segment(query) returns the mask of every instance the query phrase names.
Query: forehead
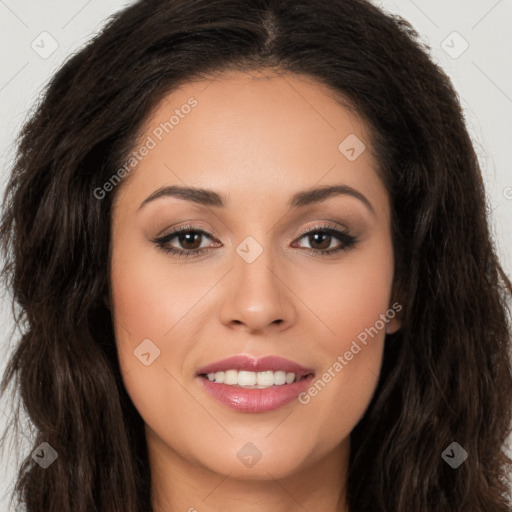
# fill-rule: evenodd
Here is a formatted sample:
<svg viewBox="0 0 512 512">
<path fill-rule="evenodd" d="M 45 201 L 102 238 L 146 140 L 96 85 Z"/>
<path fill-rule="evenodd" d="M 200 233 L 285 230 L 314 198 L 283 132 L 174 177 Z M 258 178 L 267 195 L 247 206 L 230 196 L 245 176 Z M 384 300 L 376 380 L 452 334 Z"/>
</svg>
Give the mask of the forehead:
<svg viewBox="0 0 512 512">
<path fill-rule="evenodd" d="M 120 194 L 138 198 L 149 195 L 156 187 L 172 184 L 222 189 L 230 198 L 230 191 L 252 197 L 268 195 L 268 191 L 290 191 L 320 184 L 342 183 L 354 187 L 364 187 L 368 194 L 375 195 L 382 186 L 377 173 L 378 166 L 369 146 L 369 129 L 357 114 L 343 106 L 328 87 L 305 77 L 294 75 L 275 75 L 248 73 L 230 73 L 213 79 L 189 82 L 165 96 L 144 124 L 135 152 L 145 145 L 150 148 L 129 173 L 129 178 Z M 355 147 L 357 159 L 347 158 L 345 145 Z"/>
</svg>

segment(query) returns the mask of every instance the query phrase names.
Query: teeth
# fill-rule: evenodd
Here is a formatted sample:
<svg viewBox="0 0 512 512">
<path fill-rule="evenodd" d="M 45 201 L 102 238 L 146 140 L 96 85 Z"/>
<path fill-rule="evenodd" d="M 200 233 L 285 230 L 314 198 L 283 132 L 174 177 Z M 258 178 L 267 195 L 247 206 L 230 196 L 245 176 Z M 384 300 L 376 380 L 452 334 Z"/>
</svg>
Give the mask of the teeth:
<svg viewBox="0 0 512 512">
<path fill-rule="evenodd" d="M 239 371 L 238 374 L 238 380 L 237 384 L 240 386 L 252 386 L 256 385 L 257 379 L 257 374 L 253 372 L 247 371 Z"/>
<path fill-rule="evenodd" d="M 232 385 L 236 385 L 238 382 L 238 372 L 235 370 L 229 370 L 225 372 L 223 381 L 225 384 Z"/>
<path fill-rule="evenodd" d="M 226 370 L 207 374 L 207 378 L 212 382 L 219 383 L 252 389 L 262 389 L 276 385 L 277 386 L 286 384 L 290 384 L 299 380 L 294 373 L 282 371 L 264 371 L 260 372 L 242 371 L 238 371 L 234 369 Z"/>
</svg>

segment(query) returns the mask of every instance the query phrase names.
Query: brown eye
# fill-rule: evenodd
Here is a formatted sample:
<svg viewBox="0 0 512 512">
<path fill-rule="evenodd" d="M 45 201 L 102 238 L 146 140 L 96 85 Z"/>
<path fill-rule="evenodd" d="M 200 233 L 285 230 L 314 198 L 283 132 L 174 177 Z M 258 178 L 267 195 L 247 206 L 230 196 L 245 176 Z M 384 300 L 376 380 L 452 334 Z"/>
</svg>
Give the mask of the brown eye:
<svg viewBox="0 0 512 512">
<path fill-rule="evenodd" d="M 179 256 L 192 257 L 199 256 L 211 248 L 207 246 L 200 247 L 205 239 L 214 240 L 213 236 L 203 230 L 187 226 L 182 226 L 172 232 L 152 240 L 158 247 L 164 251 Z"/>
<path fill-rule="evenodd" d="M 308 240 L 313 249 L 324 250 L 328 249 L 332 240 L 332 236 L 324 232 L 317 232 L 312 235 L 308 235 Z"/>
<path fill-rule="evenodd" d="M 322 227 L 318 227 L 302 233 L 298 240 L 305 238 L 311 247 L 304 247 L 305 250 L 313 254 L 327 255 L 348 249 L 357 243 L 357 239 L 355 236 L 349 234 L 348 229 L 347 231 L 343 231 L 327 226 Z M 334 240 L 338 240 L 340 242 L 335 246 L 331 247 L 331 245 Z"/>
<path fill-rule="evenodd" d="M 190 231 L 182 233 L 172 238 L 177 238 L 178 241 L 182 248 L 190 250 L 195 250 L 199 248 L 201 244 L 201 240 L 203 236 L 201 232 L 195 231 Z"/>
</svg>

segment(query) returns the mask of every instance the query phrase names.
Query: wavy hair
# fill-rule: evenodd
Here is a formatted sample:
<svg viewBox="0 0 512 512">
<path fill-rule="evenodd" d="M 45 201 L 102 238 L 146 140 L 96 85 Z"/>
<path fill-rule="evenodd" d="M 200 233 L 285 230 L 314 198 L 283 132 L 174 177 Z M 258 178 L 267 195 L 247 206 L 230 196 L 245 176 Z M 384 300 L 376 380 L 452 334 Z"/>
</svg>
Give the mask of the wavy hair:
<svg viewBox="0 0 512 512">
<path fill-rule="evenodd" d="M 350 105 L 371 129 L 371 145 L 391 199 L 397 297 L 403 306 L 401 330 L 387 337 L 380 381 L 366 413 L 352 432 L 347 494 L 350 511 L 409 512 L 511 512 L 505 441 L 510 432 L 512 397 L 510 300 L 512 285 L 500 266 L 490 231 L 486 199 L 481 172 L 456 93 L 447 75 L 429 58 L 429 49 L 409 23 L 363 0 L 142 0 L 114 15 L 99 34 L 57 71 L 21 132 L 16 157 L 6 191 L 0 227 L 6 285 L 12 290 L 16 325 L 22 330 L 2 380 L 2 394 L 12 387 L 20 393 L 15 416 L 23 409 L 35 429 L 33 449 L 46 441 L 58 452 L 58 460 L 45 471 L 27 455 L 17 472 L 15 494 L 30 512 L 149 512 L 151 477 L 142 420 L 128 397 L 119 371 L 111 315 L 104 301 L 109 292 L 110 215 L 115 190 L 100 201 L 92 192 L 109 180 L 133 148 L 144 122 L 165 95 L 187 81 L 218 76 L 225 71 L 269 70 L 306 76 L 328 86 L 345 105 Z M 443 460 L 442 453 L 455 440 L 468 452 L 468 459 L 455 471 Z M 11 430 L 21 428 L 16 419 Z"/>
</svg>

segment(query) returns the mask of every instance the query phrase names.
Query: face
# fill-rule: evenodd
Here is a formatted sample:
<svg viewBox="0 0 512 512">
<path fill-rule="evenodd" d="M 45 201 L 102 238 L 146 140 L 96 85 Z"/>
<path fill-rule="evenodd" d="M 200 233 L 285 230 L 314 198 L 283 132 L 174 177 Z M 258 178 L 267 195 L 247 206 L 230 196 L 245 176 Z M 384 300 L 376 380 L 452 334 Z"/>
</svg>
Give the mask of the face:
<svg viewBox="0 0 512 512">
<path fill-rule="evenodd" d="M 301 77 L 233 73 L 214 80 L 188 83 L 166 97 L 148 120 L 137 148 L 138 161 L 116 193 L 112 221 L 112 251 L 110 264 L 111 304 L 122 376 L 130 397 L 145 422 L 148 446 L 154 457 L 245 479 L 283 478 L 327 459 L 334 460 L 347 454 L 350 432 L 362 417 L 375 390 L 381 364 L 385 334 L 399 328 L 392 298 L 394 260 L 390 227 L 390 202 L 369 146 L 368 129 L 357 116 L 337 103 L 327 87 Z M 247 356 L 224 365 L 216 363 L 232 356 Z M 323 193 L 312 191 L 326 187 L 339 187 Z M 274 355 L 259 366 L 250 363 Z"/>
</svg>

